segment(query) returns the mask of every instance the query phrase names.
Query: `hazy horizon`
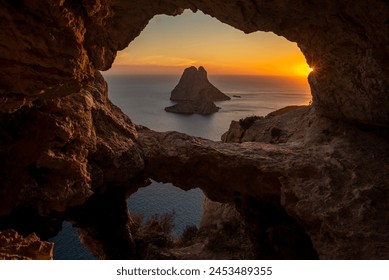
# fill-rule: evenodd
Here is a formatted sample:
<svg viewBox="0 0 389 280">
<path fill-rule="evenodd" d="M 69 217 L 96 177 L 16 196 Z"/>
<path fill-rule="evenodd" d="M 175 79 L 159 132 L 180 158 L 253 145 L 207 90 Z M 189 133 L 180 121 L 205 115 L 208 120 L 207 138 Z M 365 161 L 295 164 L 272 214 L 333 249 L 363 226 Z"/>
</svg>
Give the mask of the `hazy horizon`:
<svg viewBox="0 0 389 280">
<path fill-rule="evenodd" d="M 149 71 L 151 72 L 135 72 L 137 71 L 132 72 L 118 71 L 115 69 L 117 71 L 111 71 L 112 68 L 106 71 L 102 71 L 103 76 L 182 76 L 182 75 L 184 71 L 187 67 L 181 69 L 181 72 L 164 72 L 162 73 Z M 235 73 L 237 74 L 231 73 L 209 73 L 209 72 L 205 67 L 205 71 L 206 69 L 208 73 L 208 78 L 214 76 L 239 76 L 246 77 L 251 76 L 256 77 L 281 77 L 290 78 L 303 79 L 307 81 L 308 83 L 308 75 L 306 76 L 301 75 L 273 74 L 253 74 Z M 197 66 L 194 67 L 198 68 Z"/>
</svg>

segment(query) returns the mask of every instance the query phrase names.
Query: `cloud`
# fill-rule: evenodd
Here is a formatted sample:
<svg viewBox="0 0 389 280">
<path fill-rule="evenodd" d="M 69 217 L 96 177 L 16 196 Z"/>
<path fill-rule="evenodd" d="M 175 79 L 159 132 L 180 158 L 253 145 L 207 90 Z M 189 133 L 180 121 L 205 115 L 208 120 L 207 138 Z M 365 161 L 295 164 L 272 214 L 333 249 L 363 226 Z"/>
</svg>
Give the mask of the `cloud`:
<svg viewBox="0 0 389 280">
<path fill-rule="evenodd" d="M 116 59 L 115 64 L 122 65 L 145 65 L 168 66 L 184 66 L 196 64 L 199 62 L 189 58 L 177 57 L 161 55 L 157 55 L 138 57 L 134 57 L 127 53 L 123 52 L 118 55 Z"/>
</svg>

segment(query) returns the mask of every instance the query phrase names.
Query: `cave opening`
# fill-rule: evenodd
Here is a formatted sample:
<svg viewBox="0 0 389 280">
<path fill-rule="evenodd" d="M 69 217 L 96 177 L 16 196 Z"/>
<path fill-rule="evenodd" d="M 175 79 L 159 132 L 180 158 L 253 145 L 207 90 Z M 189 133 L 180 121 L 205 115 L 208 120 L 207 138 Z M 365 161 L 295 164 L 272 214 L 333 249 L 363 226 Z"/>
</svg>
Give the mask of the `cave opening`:
<svg viewBox="0 0 389 280">
<path fill-rule="evenodd" d="M 188 10 L 181 15 L 173 17 L 163 16 L 156 16 L 126 50 L 120 52 L 112 68 L 103 74 L 109 86 L 109 96 L 111 101 L 116 104 L 137 124 L 143 125 L 157 131 L 176 131 L 213 140 L 220 141 L 222 134 L 227 131 L 231 121 L 242 120 L 255 116 L 264 116 L 275 110 L 292 105 L 307 105 L 311 102 L 310 90 L 306 76 L 314 69 L 308 67 L 302 54 L 297 45 L 271 33 L 258 32 L 254 34 L 247 35 L 200 12 L 193 13 Z M 218 103 L 222 108 L 219 112 L 209 116 L 195 115 L 177 115 L 164 112 L 163 108 L 172 104 L 168 96 L 176 84 L 183 69 L 193 65 L 201 65 L 207 68 L 211 82 L 232 98 L 232 100 Z M 163 185 L 152 180 L 151 185 L 139 190 L 129 198 L 128 205 L 131 213 L 141 213 L 149 218 L 152 214 L 166 214 L 173 209 L 180 220 L 187 212 L 193 212 L 185 219 L 185 223 L 179 222 L 174 234 L 182 235 L 186 226 L 200 227 L 200 218 L 203 212 L 204 195 L 200 189 L 193 189 L 192 202 L 185 205 L 175 204 L 174 199 L 183 195 L 183 191 L 170 184 Z M 238 232 L 243 236 L 241 242 L 246 248 L 244 258 L 258 257 L 247 248 L 253 247 L 242 220 L 246 219 L 236 211 L 234 204 L 228 204 L 234 214 L 213 234 L 220 237 L 222 233 L 232 234 L 228 229 L 231 223 L 235 225 L 234 234 Z M 153 198 L 158 197 L 158 209 L 153 210 Z M 223 246 L 227 247 L 234 241 L 228 240 Z M 226 52 L 221 55 L 217 53 L 222 49 Z M 207 198 L 208 204 L 216 203 Z M 207 224 L 205 228 L 211 228 L 215 226 Z M 267 257 L 281 257 L 274 254 Z M 186 51 L 174 53 L 178 49 Z M 264 258 L 265 253 L 259 257 Z"/>
<path fill-rule="evenodd" d="M 271 112 L 292 105 L 307 105 L 312 101 L 307 77 L 311 70 L 297 44 L 271 32 L 258 32 L 247 34 L 198 11 L 194 13 L 187 9 L 183 14 L 174 17 L 163 15 L 156 15 L 135 40 L 131 42 L 127 48 L 119 52 L 114 63 L 110 69 L 102 73 L 109 86 L 109 99 L 136 123 L 157 131 L 176 131 L 217 141 L 221 140 L 221 135 L 228 130 L 232 120 L 239 120 L 249 116 L 265 116 Z M 175 104 L 170 99 L 170 93 L 177 84 L 184 69 L 191 66 L 203 66 L 208 73 L 209 81 L 232 99 L 215 103 L 220 108 L 219 112 L 205 116 L 197 114 L 167 114 L 163 108 Z"/>
<path fill-rule="evenodd" d="M 222 133 L 226 131 L 231 120 L 243 118 L 252 115 L 264 115 L 278 108 L 289 104 L 290 100 L 296 100 L 296 95 L 300 103 L 305 104 L 309 101 L 308 87 L 305 77 L 293 78 L 286 78 L 282 81 L 270 71 L 272 75 L 262 79 L 250 72 L 251 68 L 241 69 L 238 75 L 234 76 L 237 62 L 231 66 L 223 66 L 218 69 L 212 62 L 208 64 L 206 60 L 179 62 L 174 68 L 176 72 L 168 72 L 169 76 L 164 71 L 162 76 L 154 74 L 152 83 L 146 74 L 152 67 L 159 68 L 154 65 L 146 67 L 147 72 L 133 72 L 132 77 L 126 77 L 126 81 L 131 83 L 126 86 L 113 82 L 118 75 L 109 74 L 105 76 L 109 84 L 109 96 L 135 123 L 145 125 L 160 131 L 174 130 L 184 132 L 190 135 L 195 135 L 218 141 Z M 216 74 L 210 75 L 210 80 L 228 94 L 238 96 L 231 103 L 235 102 L 235 106 L 224 102 L 225 109 L 214 115 L 206 117 L 194 115 L 190 116 L 175 116 L 163 112 L 163 107 L 146 93 L 160 94 L 161 88 L 164 93 L 168 93 L 177 81 L 179 74 L 183 68 L 193 63 L 204 65 L 211 72 Z M 72 220 L 73 227 L 68 223 L 63 224 L 63 232 L 72 233 L 71 244 L 62 246 L 62 250 L 69 252 L 68 258 L 77 258 L 70 253 L 84 254 L 76 251 L 72 252 L 72 248 L 77 248 L 81 245 L 73 238 L 77 235 L 75 227 L 78 227 L 78 234 L 85 243 L 93 244 L 88 235 L 91 231 L 110 240 L 118 247 L 122 245 L 108 236 L 113 233 L 101 228 L 98 220 L 95 225 L 90 225 L 84 216 L 95 217 L 94 210 L 101 208 L 95 205 L 106 207 L 107 196 L 102 199 L 98 195 L 89 200 L 86 206 L 76 207 L 67 211 L 65 220 Z M 209 227 L 216 227 L 216 231 L 210 231 L 214 233 L 213 241 L 221 240 L 214 237 L 220 236 L 222 231 L 227 234 L 236 233 L 236 228 L 244 232 L 244 227 L 235 212 L 232 220 L 225 221 L 220 225 L 213 225 Z M 117 201 L 122 199 L 124 195 L 119 195 L 119 200 L 114 193 L 111 203 L 113 208 L 105 211 L 111 213 L 105 217 L 104 221 L 110 221 L 115 212 L 120 218 L 128 207 L 122 203 L 119 210 L 116 210 Z M 259 108 L 254 104 L 261 100 L 266 103 L 265 99 L 254 98 L 258 94 L 263 94 L 268 96 L 279 94 L 281 99 L 274 98 L 267 104 L 262 104 Z M 134 96 L 132 100 L 128 101 L 118 98 L 116 89 L 127 91 L 129 86 L 132 93 L 125 96 L 129 97 Z M 131 255 L 131 249 L 129 245 L 127 253 L 113 251 L 109 248 L 104 248 L 111 253 L 106 258 Z M 201 194 L 196 197 L 196 210 L 202 209 L 202 202 L 204 198 Z M 164 122 L 160 112 L 171 119 Z M 246 247 L 250 247 L 250 241 L 242 240 Z M 231 247 L 225 243 L 220 245 L 231 251 Z M 304 81 L 296 87 L 294 83 L 296 80 Z M 117 235 L 123 237 L 124 233 L 118 231 Z M 175 208 L 176 212 L 183 212 L 182 209 Z M 262 92 L 258 93 L 258 87 L 262 87 Z M 99 218 L 103 217 L 106 213 L 100 213 Z M 231 204 L 230 207 L 233 212 L 235 206 Z M 147 114 L 151 114 L 153 118 L 147 118 Z M 155 183 L 147 189 L 152 190 Z M 57 239 L 51 239 L 56 242 L 62 242 Z M 66 235 L 58 238 L 67 239 Z M 240 33 L 238 37 L 247 36 Z M 260 76 L 261 72 L 253 73 Z M 144 124 L 145 119 L 150 121 Z M 281 39 L 274 35 L 270 35 L 276 38 Z M 293 94 L 287 95 L 292 90 Z M 148 97 L 142 100 L 142 96 Z M 240 61 L 239 55 L 236 59 Z M 145 103 L 140 105 L 139 101 Z M 276 87 L 275 91 L 270 90 Z M 142 113 L 137 116 L 137 112 Z M 234 53 L 238 52 L 235 48 Z M 304 63 L 303 68 L 307 67 Z M 123 222 L 119 219 L 118 223 Z M 144 208 L 148 207 L 147 203 Z M 196 216 L 199 218 L 201 214 Z M 159 106 L 154 107 L 149 105 Z"/>
</svg>

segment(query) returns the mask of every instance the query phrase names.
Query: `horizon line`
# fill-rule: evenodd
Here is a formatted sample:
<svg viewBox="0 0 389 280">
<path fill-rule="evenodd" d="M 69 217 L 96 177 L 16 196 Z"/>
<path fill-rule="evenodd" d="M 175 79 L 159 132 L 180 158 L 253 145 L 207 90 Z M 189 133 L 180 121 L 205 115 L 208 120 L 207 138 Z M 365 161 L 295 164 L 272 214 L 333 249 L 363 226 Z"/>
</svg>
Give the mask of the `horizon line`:
<svg viewBox="0 0 389 280">
<path fill-rule="evenodd" d="M 100 73 L 104 76 L 182 76 L 182 73 L 109 73 L 109 70 L 105 71 L 100 71 Z M 304 78 L 308 79 L 308 74 L 307 76 L 297 75 L 290 75 L 278 74 L 280 75 L 274 74 L 236 74 L 226 73 L 224 74 L 220 73 L 212 74 L 208 73 L 208 76 L 243 76 L 248 77 L 246 76 L 260 77 L 264 77 L 262 76 L 269 77 L 283 77 Z"/>
</svg>

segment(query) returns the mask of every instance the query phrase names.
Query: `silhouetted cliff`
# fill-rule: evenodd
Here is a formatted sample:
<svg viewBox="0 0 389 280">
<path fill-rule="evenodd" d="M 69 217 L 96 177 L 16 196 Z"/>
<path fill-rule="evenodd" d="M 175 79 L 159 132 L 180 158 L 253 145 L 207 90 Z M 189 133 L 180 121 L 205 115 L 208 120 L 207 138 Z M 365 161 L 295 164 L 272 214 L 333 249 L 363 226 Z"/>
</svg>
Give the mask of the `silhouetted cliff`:
<svg viewBox="0 0 389 280">
<path fill-rule="evenodd" d="M 179 102 L 177 104 L 164 109 L 168 112 L 187 114 L 191 114 L 194 113 L 206 115 L 216 112 L 220 109 L 212 102 L 217 101 L 230 100 L 230 97 L 224 94 L 209 82 L 206 71 L 201 65 L 197 70 L 194 66 L 186 68 L 179 82 L 172 92 L 170 100 Z"/>
</svg>

